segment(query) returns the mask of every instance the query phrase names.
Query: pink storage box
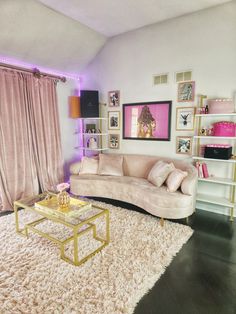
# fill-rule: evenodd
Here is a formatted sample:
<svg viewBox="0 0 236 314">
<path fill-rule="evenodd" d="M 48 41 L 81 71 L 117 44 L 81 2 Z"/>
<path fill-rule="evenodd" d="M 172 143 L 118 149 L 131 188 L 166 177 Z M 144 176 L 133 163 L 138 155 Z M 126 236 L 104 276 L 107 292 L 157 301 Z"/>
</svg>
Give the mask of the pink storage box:
<svg viewBox="0 0 236 314">
<path fill-rule="evenodd" d="M 208 107 L 208 113 L 212 114 L 223 113 L 233 113 L 234 111 L 234 104 L 232 99 L 227 99 L 222 98 L 218 99 L 210 99 L 207 101 Z"/>
<path fill-rule="evenodd" d="M 208 144 L 204 146 L 206 147 L 221 148 L 228 148 L 233 147 L 231 145 L 227 144 Z"/>
<path fill-rule="evenodd" d="M 222 122 L 217 122 L 213 124 L 213 135 L 216 136 L 234 137 L 235 135 L 236 126 L 234 122 L 224 121 L 220 121 Z"/>
</svg>

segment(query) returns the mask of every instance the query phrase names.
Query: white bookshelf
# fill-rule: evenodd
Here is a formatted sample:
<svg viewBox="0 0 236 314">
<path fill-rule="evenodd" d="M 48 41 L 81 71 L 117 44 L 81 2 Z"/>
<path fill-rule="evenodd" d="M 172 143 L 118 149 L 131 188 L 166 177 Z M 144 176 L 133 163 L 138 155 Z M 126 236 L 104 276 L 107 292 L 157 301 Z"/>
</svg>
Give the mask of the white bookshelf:
<svg viewBox="0 0 236 314">
<path fill-rule="evenodd" d="M 234 208 L 235 204 L 235 203 L 230 201 L 226 198 L 213 196 L 212 195 L 202 194 L 197 194 L 197 201 L 203 202 L 205 203 L 214 204 L 231 208 Z"/>
<path fill-rule="evenodd" d="M 232 113 L 226 113 L 210 114 L 195 114 L 195 117 L 204 117 L 208 118 L 206 117 L 212 117 L 210 118 L 215 117 L 231 117 L 236 116 L 236 112 Z"/>
<path fill-rule="evenodd" d="M 235 204 L 236 178 L 236 159 L 221 159 L 207 158 L 200 156 L 198 156 L 200 152 L 200 146 L 207 141 L 209 144 L 216 140 L 222 143 L 222 141 L 228 144 L 230 140 L 233 149 L 233 155 L 235 152 L 234 148 L 235 146 L 234 141 L 236 140 L 236 136 L 229 137 L 223 136 L 215 136 L 199 135 L 202 128 L 202 126 L 208 125 L 214 121 L 224 121 L 226 117 L 228 121 L 235 121 L 236 112 L 232 113 L 205 114 L 195 114 L 196 130 L 196 135 L 193 136 L 196 146 L 196 153 L 192 158 L 196 161 L 207 164 L 212 163 L 217 163 L 217 165 L 212 164 L 211 168 L 215 169 L 217 175 L 217 168 L 221 168 L 219 164 L 224 163 L 227 170 L 227 174 L 225 177 L 217 176 L 210 176 L 207 178 L 203 178 L 199 177 L 198 180 L 199 184 L 216 184 L 224 186 L 226 190 L 221 190 L 220 186 L 218 189 L 220 190 L 220 195 L 224 195 L 224 197 L 215 196 L 210 194 L 210 190 L 208 193 L 208 188 L 204 186 L 204 194 L 201 193 L 197 194 L 197 201 L 203 202 L 208 204 L 217 205 L 230 208 L 230 220 L 233 221 L 233 215 Z M 207 121 L 204 119 L 207 118 Z"/>
<path fill-rule="evenodd" d="M 192 159 L 197 160 L 208 161 L 221 162 L 232 163 L 236 163 L 236 159 L 219 159 L 207 158 L 199 156 L 192 156 Z"/>
<path fill-rule="evenodd" d="M 198 178 L 198 181 L 213 183 L 227 185 L 232 186 L 236 186 L 236 182 L 231 179 L 218 177 L 211 177 L 211 176 L 207 178 Z"/>
<path fill-rule="evenodd" d="M 195 135 L 194 138 L 203 139 L 209 139 L 207 140 L 212 139 L 217 139 L 232 140 L 236 140 L 236 137 L 227 137 L 223 136 L 225 137 L 221 136 L 207 136 L 201 135 L 203 136 Z"/>
<path fill-rule="evenodd" d="M 86 155 L 86 152 L 94 152 L 94 154 L 108 150 L 108 139 L 107 122 L 107 118 L 99 117 L 88 117 L 84 118 L 78 118 L 79 122 L 81 120 L 80 129 L 76 129 L 74 133 L 76 135 L 80 135 L 79 139 L 79 143 L 74 148 L 83 151 L 83 155 Z M 92 136 L 97 143 L 97 147 L 95 148 L 89 147 L 87 146 L 87 142 Z M 89 124 L 93 124 L 95 125 L 94 129 L 102 131 L 100 132 L 85 132 L 86 128 Z"/>
</svg>

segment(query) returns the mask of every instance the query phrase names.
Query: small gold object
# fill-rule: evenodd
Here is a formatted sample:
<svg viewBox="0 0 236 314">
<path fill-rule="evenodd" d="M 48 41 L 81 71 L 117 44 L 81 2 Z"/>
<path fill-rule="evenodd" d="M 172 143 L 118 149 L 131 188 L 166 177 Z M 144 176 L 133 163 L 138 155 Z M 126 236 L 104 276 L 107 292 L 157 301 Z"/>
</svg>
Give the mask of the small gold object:
<svg viewBox="0 0 236 314">
<path fill-rule="evenodd" d="M 68 208 L 68 207 L 70 204 L 70 196 L 68 192 L 64 191 L 63 191 L 59 193 L 57 197 L 59 208 L 60 206 L 60 209 Z"/>
</svg>

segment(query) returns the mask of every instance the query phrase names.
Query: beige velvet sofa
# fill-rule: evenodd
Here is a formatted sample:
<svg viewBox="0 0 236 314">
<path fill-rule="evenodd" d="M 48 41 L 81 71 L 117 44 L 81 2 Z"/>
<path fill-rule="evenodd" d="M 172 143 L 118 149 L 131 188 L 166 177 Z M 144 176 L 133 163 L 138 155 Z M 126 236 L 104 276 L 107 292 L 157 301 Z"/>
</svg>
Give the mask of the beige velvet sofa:
<svg viewBox="0 0 236 314">
<path fill-rule="evenodd" d="M 123 156 L 123 176 L 102 175 L 92 174 L 79 174 L 80 166 L 79 162 L 72 164 L 70 168 L 71 175 L 70 180 L 71 193 L 75 195 L 102 197 L 112 199 L 119 200 L 133 204 L 158 217 L 170 219 L 177 219 L 189 217 L 195 210 L 197 179 L 197 172 L 195 167 L 188 162 L 181 161 L 176 159 L 158 157 L 141 155 L 132 155 L 124 154 L 118 156 Z M 183 180 L 180 188 L 175 192 L 168 192 L 164 183 L 161 187 L 155 186 L 147 180 L 149 173 L 153 166 L 159 160 L 163 160 L 167 162 L 172 162 L 176 168 L 186 171 L 189 174 Z"/>
</svg>

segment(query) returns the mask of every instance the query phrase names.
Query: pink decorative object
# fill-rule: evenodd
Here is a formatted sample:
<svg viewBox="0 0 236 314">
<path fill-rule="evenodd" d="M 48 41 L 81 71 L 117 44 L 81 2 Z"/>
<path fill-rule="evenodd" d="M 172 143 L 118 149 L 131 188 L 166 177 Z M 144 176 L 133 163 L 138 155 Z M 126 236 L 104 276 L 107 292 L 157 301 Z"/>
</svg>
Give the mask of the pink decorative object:
<svg viewBox="0 0 236 314">
<path fill-rule="evenodd" d="M 209 114 L 226 113 L 233 113 L 234 111 L 234 104 L 232 99 L 227 99 L 221 98 L 219 99 L 209 99 L 207 102 L 209 110 Z"/>
<path fill-rule="evenodd" d="M 209 176 L 207 165 L 206 163 L 202 163 L 202 170 L 203 176 L 204 178 L 208 178 Z"/>
<path fill-rule="evenodd" d="M 229 148 L 232 146 L 228 144 L 208 144 L 204 146 L 206 147 L 221 148 Z"/>
<path fill-rule="evenodd" d="M 213 124 L 213 132 L 214 136 L 218 136 L 233 137 L 235 136 L 235 124 L 234 122 L 226 121 L 220 121 L 222 122 L 217 122 Z"/>
<path fill-rule="evenodd" d="M 66 183 L 61 183 L 56 186 L 57 190 L 60 192 L 61 192 L 69 188 L 70 186 L 70 184 L 65 182 Z"/>
</svg>

